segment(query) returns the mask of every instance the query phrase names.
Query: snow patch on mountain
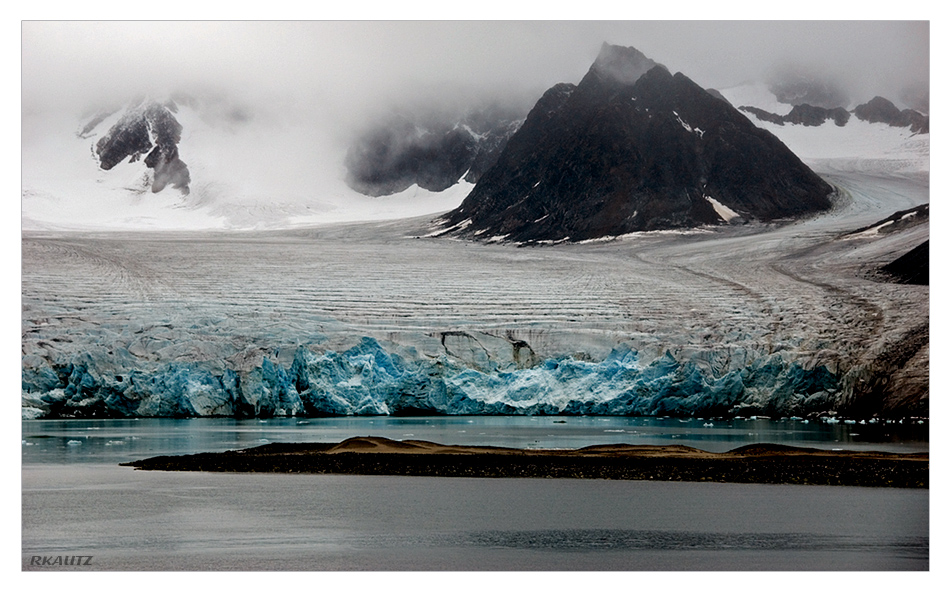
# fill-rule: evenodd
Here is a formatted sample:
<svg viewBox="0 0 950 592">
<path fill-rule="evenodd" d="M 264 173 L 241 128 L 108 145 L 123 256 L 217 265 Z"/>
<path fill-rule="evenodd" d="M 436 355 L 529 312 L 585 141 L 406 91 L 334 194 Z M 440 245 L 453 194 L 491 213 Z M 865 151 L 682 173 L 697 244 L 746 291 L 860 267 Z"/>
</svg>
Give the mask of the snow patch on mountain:
<svg viewBox="0 0 950 592">
<path fill-rule="evenodd" d="M 716 212 L 723 220 L 727 222 L 740 217 L 740 215 L 720 202 L 709 196 L 704 196 L 707 201 L 712 205 Z"/>
</svg>

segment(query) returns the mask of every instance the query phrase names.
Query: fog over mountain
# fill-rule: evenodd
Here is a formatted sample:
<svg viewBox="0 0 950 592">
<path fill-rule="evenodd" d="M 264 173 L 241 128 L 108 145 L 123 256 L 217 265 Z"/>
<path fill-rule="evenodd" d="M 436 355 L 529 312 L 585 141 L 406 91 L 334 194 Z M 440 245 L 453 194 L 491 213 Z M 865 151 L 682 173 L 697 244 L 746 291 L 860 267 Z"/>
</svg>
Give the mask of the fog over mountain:
<svg viewBox="0 0 950 592">
<path fill-rule="evenodd" d="M 856 105 L 880 94 L 901 108 L 929 84 L 929 23 L 909 21 L 680 21 L 450 21 L 94 22 L 25 21 L 22 26 L 22 139 L 24 179 L 55 175 L 43 150 L 44 135 L 57 126 L 75 127 L 82 118 L 142 95 L 164 97 L 180 92 L 202 100 L 204 121 L 238 132 L 244 125 L 264 123 L 287 134 L 257 138 L 256 154 L 235 150 L 227 156 L 248 178 L 241 184 L 306 202 L 318 187 L 340 187 L 342 152 L 360 127 L 396 109 L 409 109 L 416 105 L 449 110 L 474 103 L 498 101 L 528 109 L 544 91 L 559 82 L 579 80 L 604 42 L 635 47 L 666 65 L 672 72 L 683 71 L 704 88 L 724 88 L 753 80 L 780 80 L 788 74 L 832 83 Z"/>
<path fill-rule="evenodd" d="M 632 46 L 662 61 L 672 71 L 689 72 L 702 87 L 723 87 L 793 69 L 836 81 L 843 88 L 856 95 L 880 94 L 897 101 L 905 90 L 928 84 L 929 24 L 922 21 L 846 21 L 800 22 L 775 21 L 449 22 L 24 22 L 22 32 L 23 100 L 25 111 L 114 101 L 120 96 L 148 92 L 215 88 L 253 100 L 287 107 L 287 101 L 312 116 L 329 115 L 347 125 L 385 102 L 427 96 L 434 88 L 450 98 L 460 93 L 487 93 L 499 96 L 528 94 L 534 98 L 557 82 L 577 79 L 595 58 L 602 42 Z"/>
</svg>

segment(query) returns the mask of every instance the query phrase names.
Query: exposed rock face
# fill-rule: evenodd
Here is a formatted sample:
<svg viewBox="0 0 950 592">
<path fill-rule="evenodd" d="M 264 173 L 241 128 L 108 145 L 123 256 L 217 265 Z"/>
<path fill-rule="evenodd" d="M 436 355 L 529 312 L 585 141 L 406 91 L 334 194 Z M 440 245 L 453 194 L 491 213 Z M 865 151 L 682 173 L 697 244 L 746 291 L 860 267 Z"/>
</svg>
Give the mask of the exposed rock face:
<svg viewBox="0 0 950 592">
<path fill-rule="evenodd" d="M 929 204 L 923 204 L 916 207 L 896 212 L 889 216 L 870 225 L 865 226 L 849 233 L 844 236 L 852 236 L 869 233 L 876 234 L 888 234 L 905 230 L 929 222 Z"/>
<path fill-rule="evenodd" d="M 924 285 L 929 285 L 929 239 L 896 260 L 882 267 L 881 271 L 898 283 Z"/>
<path fill-rule="evenodd" d="M 929 100 L 930 96 L 929 85 L 924 83 L 916 83 L 908 86 L 903 89 L 898 96 L 901 102 L 910 108 L 922 114 L 929 115 Z"/>
<path fill-rule="evenodd" d="M 914 133 L 929 133 L 929 118 L 911 109 L 900 110 L 890 101 L 877 95 L 869 101 L 855 108 L 854 113 L 858 119 L 874 123 L 880 122 L 897 127 L 909 127 Z"/>
<path fill-rule="evenodd" d="M 621 85 L 630 85 L 634 83 L 643 75 L 657 66 L 662 66 L 666 70 L 664 66 L 648 58 L 637 49 L 630 47 L 616 46 L 604 43 L 598 56 L 585 79 L 592 76 L 601 81 L 609 81 L 614 84 Z"/>
<path fill-rule="evenodd" d="M 713 88 L 709 88 L 705 90 L 713 96 L 731 105 L 730 101 L 719 91 Z"/>
<path fill-rule="evenodd" d="M 759 120 L 781 125 L 786 123 L 809 126 L 819 126 L 831 118 L 838 127 L 844 127 L 848 122 L 852 113 L 860 120 L 872 123 L 884 123 L 896 127 L 908 127 L 913 133 L 929 133 L 929 117 L 911 109 L 900 110 L 888 100 L 878 96 L 866 103 L 860 105 L 850 112 L 841 107 L 830 109 L 804 104 L 796 105 L 787 115 L 782 116 L 751 106 L 742 106 L 738 108 L 753 115 Z"/>
<path fill-rule="evenodd" d="M 810 126 L 820 126 L 830 119 L 839 127 L 845 126 L 852 115 L 842 107 L 830 109 L 803 104 L 794 106 L 794 107 L 787 115 L 781 116 L 756 107 L 746 106 L 739 107 L 740 110 L 750 113 L 760 120 L 769 122 L 779 125 L 790 124 Z"/>
<path fill-rule="evenodd" d="M 792 110 L 783 119 L 789 123 L 810 126 L 819 126 L 829 119 L 833 120 L 835 124 L 840 127 L 845 126 L 850 118 L 850 113 L 842 107 L 838 107 L 833 109 L 822 108 L 804 104 L 794 106 Z"/>
<path fill-rule="evenodd" d="M 784 125 L 785 121 L 785 117 L 765 110 L 763 109 L 751 106 L 740 106 L 739 109 L 753 115 L 758 119 L 762 121 L 765 121 L 779 125 Z"/>
<path fill-rule="evenodd" d="M 457 118 L 431 114 L 415 117 L 397 116 L 373 127 L 359 137 L 348 152 L 344 163 L 347 169 L 347 183 L 353 189 L 366 195 L 379 196 L 400 192 L 414 184 L 432 191 L 441 191 L 450 187 L 462 179 L 474 183 L 494 164 L 508 139 L 520 125 L 522 117 L 513 111 L 494 106 L 469 112 Z"/>
<path fill-rule="evenodd" d="M 181 139 L 182 127 L 173 114 L 178 109 L 173 101 L 159 103 L 155 101 L 145 101 L 125 111 L 123 115 L 95 145 L 95 153 L 103 170 L 110 170 L 127 158 L 130 163 L 136 162 L 145 154 L 144 163 L 152 171 L 151 190 L 156 193 L 171 185 L 186 195 L 189 191 L 190 175 L 186 164 L 179 159 L 178 144 Z M 81 135 L 90 133 L 103 119 L 96 116 L 83 130 Z"/>
<path fill-rule="evenodd" d="M 892 341 L 862 369 L 850 377 L 853 383 L 849 397 L 840 408 L 845 415 L 860 416 L 884 415 L 925 416 L 929 415 L 929 324 L 924 322 L 907 331 Z"/>
<path fill-rule="evenodd" d="M 809 214 L 829 208 L 832 188 L 816 175 L 773 135 L 757 127 L 728 103 L 708 93 L 680 72 L 674 75 L 635 49 L 604 45 L 599 56 L 579 85 L 559 84 L 547 91 L 532 109 L 521 128 L 512 136 L 494 167 L 487 171 L 460 207 L 442 218 L 447 233 L 476 238 L 502 237 L 512 242 L 575 241 L 639 231 L 690 227 L 746 219 L 772 220 Z"/>
</svg>

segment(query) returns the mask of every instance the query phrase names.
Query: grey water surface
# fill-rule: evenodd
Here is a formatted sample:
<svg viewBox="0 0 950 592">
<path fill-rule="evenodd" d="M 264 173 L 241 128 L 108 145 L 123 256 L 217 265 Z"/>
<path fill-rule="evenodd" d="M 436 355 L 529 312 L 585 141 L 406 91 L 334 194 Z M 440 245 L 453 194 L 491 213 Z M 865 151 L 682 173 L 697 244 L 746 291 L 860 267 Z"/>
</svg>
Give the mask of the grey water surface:
<svg viewBox="0 0 950 592">
<path fill-rule="evenodd" d="M 356 434 L 457 443 L 569 448 L 604 442 L 681 443 L 711 450 L 725 450 L 755 440 L 830 448 L 928 450 L 927 438 L 895 444 L 884 441 L 893 427 L 875 426 L 877 442 L 861 441 L 861 426 L 756 420 L 684 422 L 671 418 L 354 418 L 258 420 L 76 420 L 23 422 L 22 509 L 22 566 L 24 570 L 179 571 L 252 571 L 373 570 L 394 571 L 473 570 L 929 570 L 929 491 L 907 489 L 594 480 L 488 479 L 323 475 L 177 473 L 137 471 L 117 463 L 149 456 L 250 447 L 269 441 L 336 441 Z M 43 558 L 86 556 L 82 565 L 42 565 Z"/>
</svg>

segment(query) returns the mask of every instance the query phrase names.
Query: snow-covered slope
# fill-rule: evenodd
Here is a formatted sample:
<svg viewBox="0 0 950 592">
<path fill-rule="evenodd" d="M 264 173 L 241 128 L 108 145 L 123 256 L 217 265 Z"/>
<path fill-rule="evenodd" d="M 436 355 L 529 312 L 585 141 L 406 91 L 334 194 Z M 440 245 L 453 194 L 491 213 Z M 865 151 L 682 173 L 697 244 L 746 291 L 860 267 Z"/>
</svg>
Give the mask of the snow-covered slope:
<svg viewBox="0 0 950 592">
<path fill-rule="evenodd" d="M 288 114 L 249 112 L 219 100 L 178 100 L 175 116 L 182 127 L 179 156 L 189 169 L 191 184 L 187 194 L 170 186 L 152 193 L 149 170 L 140 159 L 134 162 L 123 161 L 109 171 L 99 168 L 94 145 L 122 115 L 124 108 L 115 112 L 85 134 L 80 133 L 89 120 L 66 113 L 24 114 L 22 124 L 22 224 L 24 229 L 123 230 L 204 230 L 281 228 L 363 220 L 380 220 L 442 212 L 457 206 L 472 186 L 464 181 L 438 194 L 414 186 L 398 194 L 376 199 L 352 191 L 342 180 L 342 161 L 345 150 L 328 134 L 326 122 L 294 119 Z"/>
<path fill-rule="evenodd" d="M 831 119 L 816 127 L 788 124 L 781 125 L 761 120 L 748 113 L 743 112 L 758 126 L 773 133 L 818 174 L 861 171 L 922 176 L 929 174 L 930 134 L 914 134 L 909 128 L 890 126 L 884 123 L 870 123 L 852 116 L 845 126 L 837 126 Z M 786 115 L 793 106 L 777 101 L 764 84 L 749 84 L 719 91 L 735 106 L 753 106 L 778 115 Z"/>
</svg>

